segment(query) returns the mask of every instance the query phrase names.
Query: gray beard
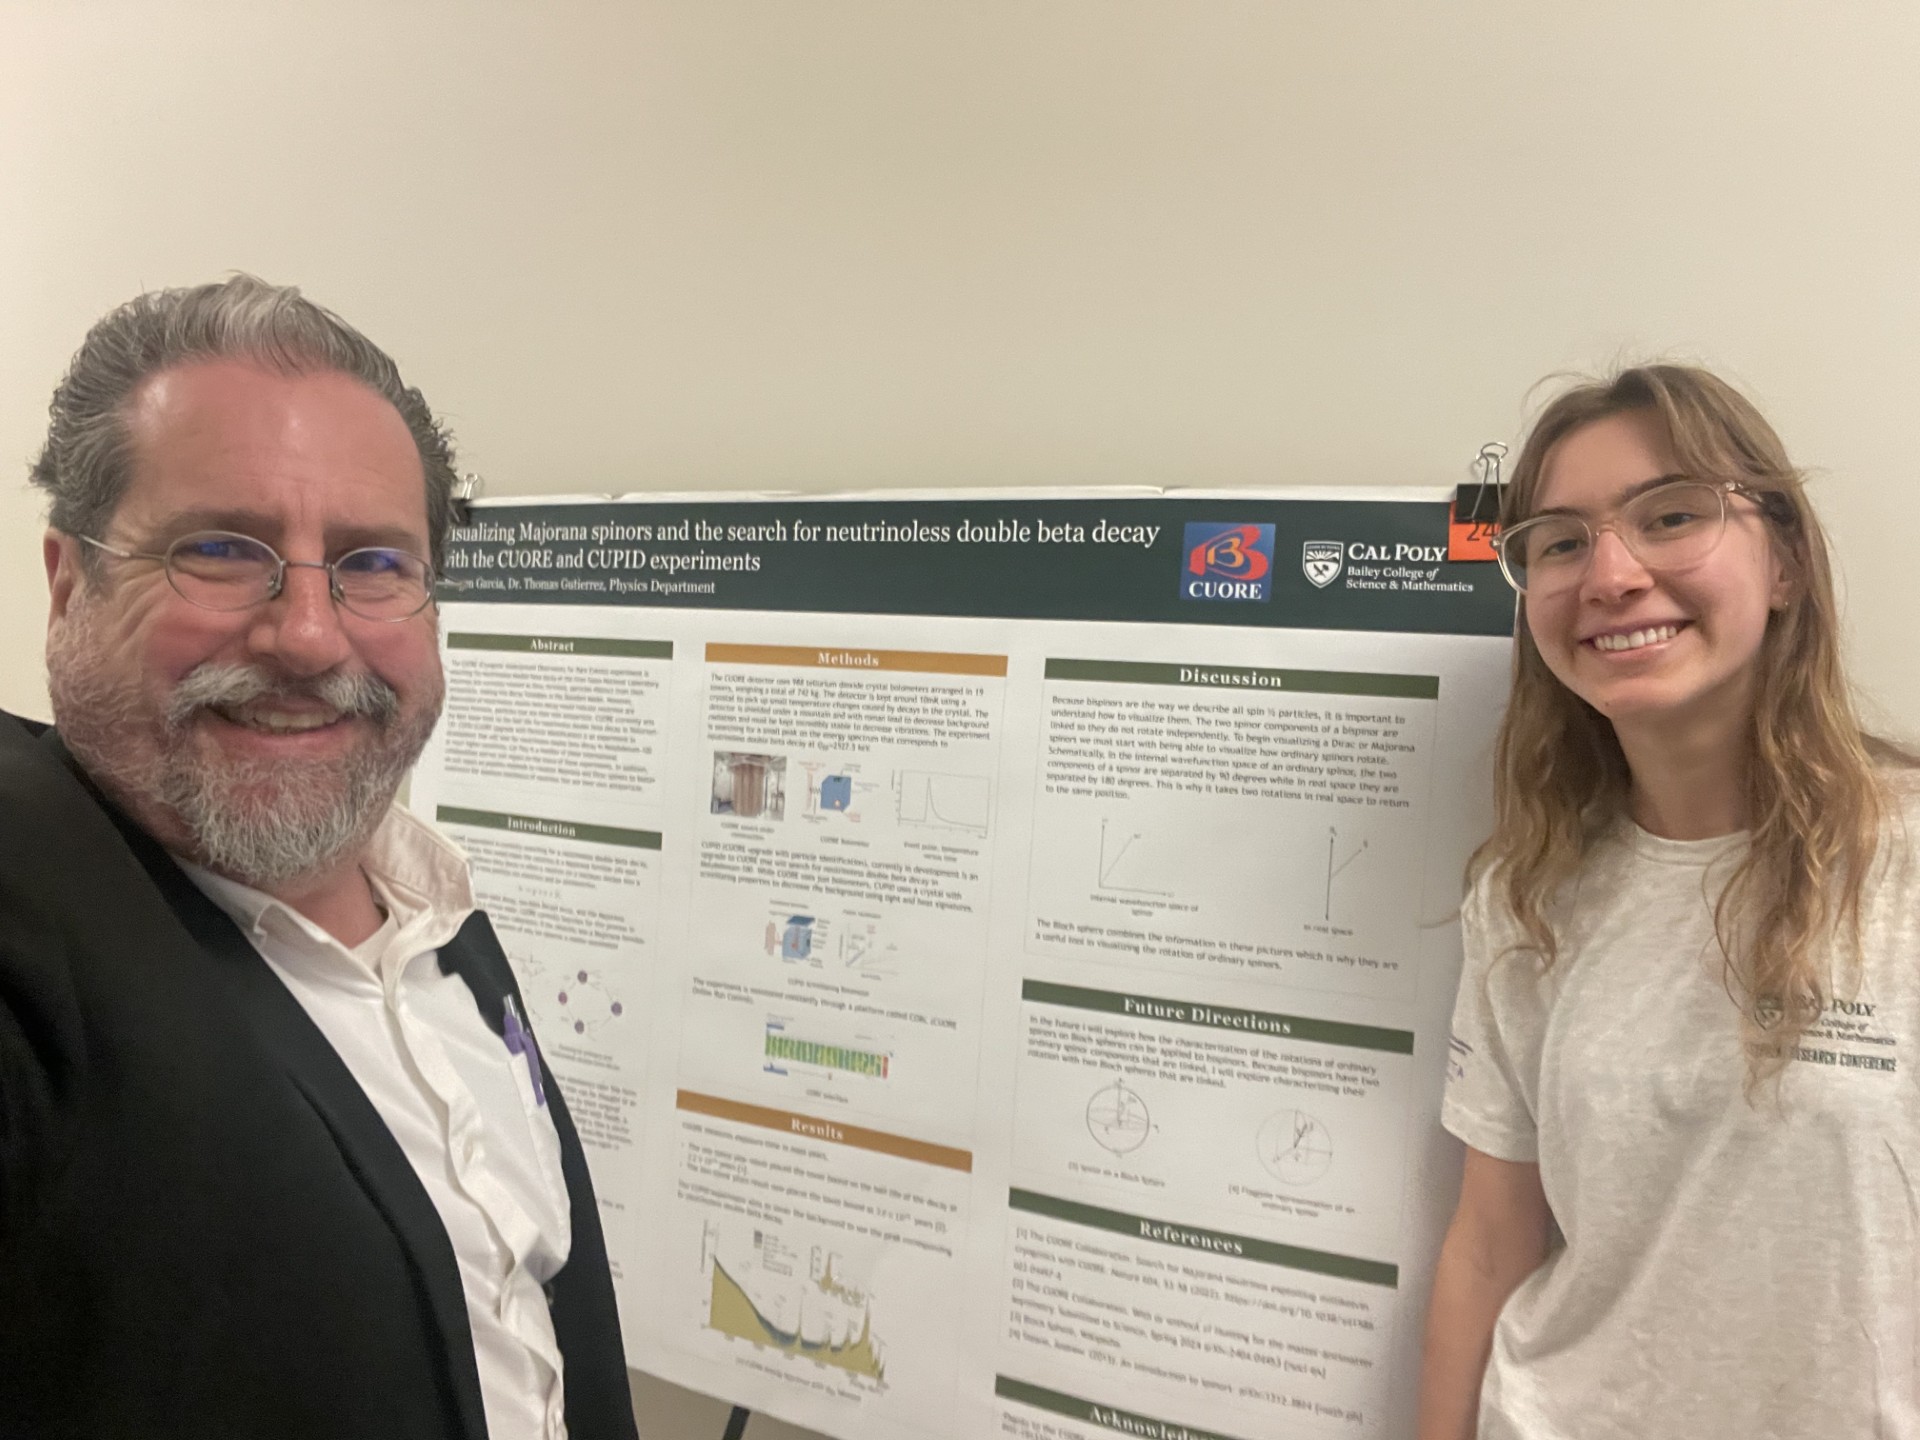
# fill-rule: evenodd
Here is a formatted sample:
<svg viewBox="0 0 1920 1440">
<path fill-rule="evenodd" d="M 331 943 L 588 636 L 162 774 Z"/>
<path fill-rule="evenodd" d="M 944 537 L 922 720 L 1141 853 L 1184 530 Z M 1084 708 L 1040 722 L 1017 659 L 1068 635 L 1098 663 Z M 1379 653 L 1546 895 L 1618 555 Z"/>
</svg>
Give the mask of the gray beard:
<svg viewBox="0 0 1920 1440">
<path fill-rule="evenodd" d="M 180 833 L 158 837 L 200 864 L 254 888 L 268 891 L 337 868 L 367 843 L 391 804 L 400 783 L 423 749 L 437 715 L 437 704 L 409 719 L 390 685 L 370 675 L 332 674 L 305 679 L 277 676 L 258 667 L 209 663 L 194 670 L 176 686 L 163 717 L 147 716 L 136 687 L 94 665 L 90 616 L 70 611 L 48 643 L 49 686 L 56 723 L 69 749 L 94 778 L 150 829 L 156 809 Z M 199 713 L 212 705 L 231 706 L 270 696 L 314 698 L 347 715 L 363 716 L 377 728 L 377 741 L 338 758 L 293 766 L 208 759 L 195 743 L 192 726 Z M 158 746 L 139 744 L 140 735 L 161 728 Z"/>
<path fill-rule="evenodd" d="M 185 825 L 200 864 L 257 889 L 270 891 L 289 882 L 329 871 L 365 844 L 388 809 L 405 768 L 357 760 L 328 769 L 334 771 L 324 786 L 310 783 L 311 772 L 297 781 L 258 763 L 234 764 L 216 772 L 195 765 L 172 768 L 163 775 L 158 797 Z M 251 804 L 236 803 L 236 797 L 247 797 Z"/>
<path fill-rule="evenodd" d="M 189 674 L 174 691 L 166 718 L 170 744 L 155 797 L 185 825 L 203 865 L 262 890 L 332 869 L 364 845 L 388 809 L 400 783 L 426 741 L 393 732 L 400 708 L 396 692 L 372 676 L 327 675 L 304 681 L 276 679 L 253 667 L 204 665 Z M 196 712 L 217 705 L 236 705 L 263 698 L 295 696 L 315 698 L 347 715 L 363 715 L 378 725 L 389 743 L 351 752 L 339 759 L 291 766 L 250 761 L 206 765 L 183 742 Z"/>
</svg>

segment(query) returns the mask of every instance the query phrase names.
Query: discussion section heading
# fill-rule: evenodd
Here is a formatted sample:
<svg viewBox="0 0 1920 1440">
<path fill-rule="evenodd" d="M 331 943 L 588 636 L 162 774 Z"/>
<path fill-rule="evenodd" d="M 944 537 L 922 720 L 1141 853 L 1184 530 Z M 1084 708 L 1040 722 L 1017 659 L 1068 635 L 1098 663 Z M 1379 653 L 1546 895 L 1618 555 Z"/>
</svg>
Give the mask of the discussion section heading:
<svg viewBox="0 0 1920 1440">
<path fill-rule="evenodd" d="M 1260 627 L 1499 635 L 1511 631 L 1514 599 L 1493 563 L 1448 559 L 1448 505 L 1443 501 L 1286 500 L 1234 498 L 656 502 L 641 500 L 482 505 L 452 531 L 440 591 L 443 600 L 1177 623 Z"/>
</svg>

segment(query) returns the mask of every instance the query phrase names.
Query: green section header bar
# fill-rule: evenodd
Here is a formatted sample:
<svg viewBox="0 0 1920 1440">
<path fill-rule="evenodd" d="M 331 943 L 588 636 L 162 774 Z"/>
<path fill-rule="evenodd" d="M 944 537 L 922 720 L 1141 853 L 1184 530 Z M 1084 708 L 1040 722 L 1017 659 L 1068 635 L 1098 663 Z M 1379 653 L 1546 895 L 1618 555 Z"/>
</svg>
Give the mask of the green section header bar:
<svg viewBox="0 0 1920 1440">
<path fill-rule="evenodd" d="M 1014 1209 L 1219 1258 L 1240 1259 L 1390 1288 L 1397 1288 L 1397 1265 L 1270 1242 L 1251 1237 L 1150 1219 L 1013 1188 L 1009 1192 L 1009 1205 Z"/>
<path fill-rule="evenodd" d="M 662 837 L 659 832 L 635 830 L 576 822 L 552 820 L 449 806 L 438 806 L 435 818 L 444 823 L 494 829 L 517 833 L 658 851 L 662 848 Z"/>
<path fill-rule="evenodd" d="M 1184 665 L 1140 662 L 1052 658 L 1045 662 L 1045 678 L 1052 679 L 1177 686 L 1238 691 L 1256 690 L 1416 699 L 1437 699 L 1439 686 L 1438 677 L 1360 672 L 1322 671 L 1212 665 Z"/>
<path fill-rule="evenodd" d="M 448 649 L 456 649 L 543 654 L 561 654 L 652 659 L 671 659 L 674 655 L 671 641 L 609 639 L 589 637 L 530 636 L 474 633 L 455 633 L 447 636 Z"/>
<path fill-rule="evenodd" d="M 1023 1000 L 1102 1012 L 1135 1019 L 1196 1026 L 1409 1055 L 1414 1051 L 1413 1032 L 1163 998 L 1118 993 L 1027 979 L 1023 984 Z"/>
<path fill-rule="evenodd" d="M 1085 1400 L 1005 1376 L 996 1375 L 995 1395 L 1039 1409 L 1145 1440 L 1239 1440 L 1223 1433 L 1150 1417 Z"/>
</svg>

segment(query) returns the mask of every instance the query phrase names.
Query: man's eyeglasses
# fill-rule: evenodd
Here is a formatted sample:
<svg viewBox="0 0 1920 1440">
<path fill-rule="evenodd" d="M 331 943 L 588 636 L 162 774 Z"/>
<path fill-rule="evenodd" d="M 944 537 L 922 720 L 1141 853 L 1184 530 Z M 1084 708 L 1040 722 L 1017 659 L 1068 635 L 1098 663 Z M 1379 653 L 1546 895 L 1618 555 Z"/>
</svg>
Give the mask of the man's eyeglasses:
<svg viewBox="0 0 1920 1440">
<path fill-rule="evenodd" d="M 160 561 L 170 585 L 185 601 L 210 610 L 235 613 L 276 598 L 284 588 L 287 567 L 322 569 L 327 573 L 330 593 L 336 603 L 357 616 L 376 621 L 399 622 L 420 613 L 433 599 L 433 570 L 425 560 L 400 549 L 363 546 L 328 562 L 287 561 L 262 541 L 235 532 L 193 532 L 174 539 L 163 552 L 129 552 L 87 535 L 77 536 L 81 541 L 117 558 Z"/>
<path fill-rule="evenodd" d="M 1771 496 L 1735 481 L 1711 482 L 1681 478 L 1650 488 L 1620 506 L 1609 519 L 1591 523 L 1579 515 L 1554 513 L 1535 516 L 1504 529 L 1492 539 L 1504 574 L 1515 590 L 1533 596 L 1556 593 L 1577 585 L 1588 569 L 1599 531 L 1611 529 L 1642 567 L 1653 573 L 1676 571 L 1703 561 L 1718 546 L 1726 527 L 1729 494 L 1746 495 L 1769 515 Z"/>
</svg>

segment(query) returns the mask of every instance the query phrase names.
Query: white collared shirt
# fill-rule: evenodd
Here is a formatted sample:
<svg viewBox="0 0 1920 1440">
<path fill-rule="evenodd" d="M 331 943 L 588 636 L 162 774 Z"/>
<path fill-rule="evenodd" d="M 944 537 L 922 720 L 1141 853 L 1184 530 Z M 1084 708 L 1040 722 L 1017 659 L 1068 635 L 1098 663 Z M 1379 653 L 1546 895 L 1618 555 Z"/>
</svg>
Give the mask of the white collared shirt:
<svg viewBox="0 0 1920 1440">
<path fill-rule="evenodd" d="M 472 1334 L 490 1440 L 565 1440 L 563 1367 L 543 1287 L 564 1265 L 571 1248 L 570 1213 L 557 1136 L 526 1057 L 514 1055 L 485 1022 L 465 981 L 438 965 L 437 949 L 455 935 L 474 907 L 466 857 L 427 823 L 396 806 L 374 835 L 362 867 L 388 917 L 380 930 L 358 947 L 347 948 L 306 918 L 266 894 L 182 861 L 188 876 L 235 921 L 339 1054 L 407 1156 L 445 1225 L 458 1265 Z"/>
</svg>

